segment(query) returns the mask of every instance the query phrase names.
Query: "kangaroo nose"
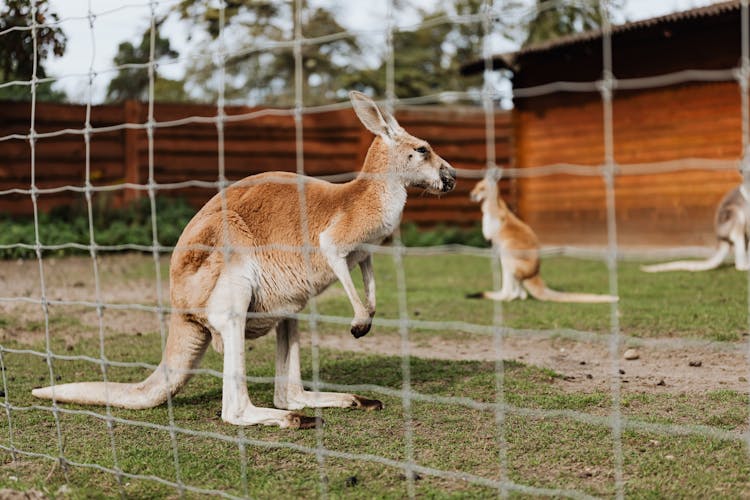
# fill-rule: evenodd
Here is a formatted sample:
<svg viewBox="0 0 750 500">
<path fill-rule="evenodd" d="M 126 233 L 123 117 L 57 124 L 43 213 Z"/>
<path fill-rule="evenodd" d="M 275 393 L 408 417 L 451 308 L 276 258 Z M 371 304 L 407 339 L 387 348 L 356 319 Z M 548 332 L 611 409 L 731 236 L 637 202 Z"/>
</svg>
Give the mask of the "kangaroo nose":
<svg viewBox="0 0 750 500">
<path fill-rule="evenodd" d="M 441 169 L 440 175 L 443 185 L 442 192 L 448 192 L 452 190 L 455 186 L 456 182 L 456 173 L 455 169 L 448 164 L 444 163 Z"/>
<path fill-rule="evenodd" d="M 450 176 L 455 180 L 457 176 L 456 170 L 451 166 L 451 165 L 447 164 L 445 166 L 447 169 Z"/>
</svg>

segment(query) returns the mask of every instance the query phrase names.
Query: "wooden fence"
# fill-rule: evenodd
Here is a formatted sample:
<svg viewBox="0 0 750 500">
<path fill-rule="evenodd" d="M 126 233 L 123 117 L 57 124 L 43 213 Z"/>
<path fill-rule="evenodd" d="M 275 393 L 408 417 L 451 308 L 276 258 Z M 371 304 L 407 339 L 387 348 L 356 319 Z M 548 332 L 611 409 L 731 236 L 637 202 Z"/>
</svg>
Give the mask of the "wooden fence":
<svg viewBox="0 0 750 500">
<path fill-rule="evenodd" d="M 193 180 L 213 182 L 218 179 L 219 149 L 217 129 L 211 118 L 216 116 L 216 106 L 177 104 L 156 104 L 154 110 L 153 149 L 142 125 L 148 121 L 147 105 L 129 100 L 121 105 L 92 106 L 90 120 L 92 129 L 88 155 L 84 132 L 86 106 L 38 103 L 34 119 L 35 132 L 42 135 L 35 141 L 34 162 L 36 186 L 41 189 L 65 186 L 84 186 L 87 161 L 93 186 L 115 186 L 126 183 L 146 185 L 149 174 L 149 156 L 153 155 L 154 179 L 159 185 Z M 267 115 L 249 117 L 241 116 L 258 110 L 245 107 L 226 107 L 229 120 L 225 123 L 223 155 L 226 175 L 231 181 L 268 170 L 297 171 L 294 117 Z M 487 159 L 485 116 L 481 109 L 469 107 L 412 107 L 397 110 L 396 116 L 406 130 L 429 141 L 440 154 L 458 169 L 483 169 Z M 308 175 L 323 176 L 350 173 L 359 170 L 372 136 L 358 121 L 351 109 L 305 114 L 303 118 L 304 169 Z M 0 191 L 12 189 L 30 189 L 32 157 L 29 139 L 31 112 L 29 103 L 0 103 L 0 137 L 6 138 L 14 133 L 25 137 L 0 140 Z M 466 225 L 480 219 L 479 208 L 467 199 L 474 180 L 461 179 L 454 192 L 440 197 L 411 195 L 403 219 L 427 225 L 442 223 Z M 509 113 L 499 111 L 495 116 L 495 155 L 499 164 L 509 164 L 511 151 L 511 121 Z M 65 189 L 55 193 L 41 193 L 38 198 L 39 210 L 46 211 L 61 205 L 81 203 L 83 194 Z M 29 215 L 33 209 L 30 194 L 0 195 L 0 214 Z M 158 191 L 159 196 L 183 196 L 197 208 L 216 193 L 216 188 L 190 187 Z M 145 192 L 124 187 L 95 195 L 98 203 L 121 205 Z M 507 195 L 511 184 L 504 184 Z"/>
</svg>

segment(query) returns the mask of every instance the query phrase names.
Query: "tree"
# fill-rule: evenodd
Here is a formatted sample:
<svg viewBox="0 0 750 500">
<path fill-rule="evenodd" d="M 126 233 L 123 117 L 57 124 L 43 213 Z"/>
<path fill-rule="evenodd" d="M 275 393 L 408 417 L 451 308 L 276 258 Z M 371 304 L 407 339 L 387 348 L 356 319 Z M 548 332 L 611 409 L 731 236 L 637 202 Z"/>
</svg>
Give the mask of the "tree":
<svg viewBox="0 0 750 500">
<path fill-rule="evenodd" d="M 131 99 L 148 100 L 150 80 L 148 67 L 143 65 L 150 61 L 151 31 L 149 27 L 143 34 L 139 45 L 136 46 L 129 42 L 120 43 L 114 62 L 117 66 L 132 64 L 139 65 L 135 67 L 125 67 L 118 70 L 118 74 L 110 81 L 107 91 L 107 101 L 116 102 Z M 185 101 L 190 100 L 182 81 L 172 80 L 159 76 L 155 69 L 154 80 L 154 99 L 164 101 Z M 167 57 L 173 58 L 179 55 L 176 51 L 171 48 L 169 40 L 161 36 L 158 31 L 161 23 L 157 22 L 155 28 L 154 62 Z"/>
<path fill-rule="evenodd" d="M 604 11 L 610 20 L 617 11 L 622 10 L 622 0 L 611 0 L 606 3 L 606 12 L 600 8 L 600 0 L 579 0 L 575 2 L 562 2 L 547 0 L 537 0 L 537 8 L 535 14 L 527 24 L 526 36 L 522 46 L 525 47 L 546 41 L 584 31 L 592 30 L 601 28 L 604 18 Z"/>
<path fill-rule="evenodd" d="M 43 63 L 50 57 L 64 55 L 67 39 L 61 28 L 49 25 L 59 20 L 57 14 L 52 11 L 47 0 L 37 0 L 35 18 L 32 15 L 31 0 L 7 0 L 0 4 L 0 31 L 19 28 L 5 33 L 0 44 L 0 75 L 3 82 L 16 81 L 30 81 L 36 68 L 36 78 L 47 78 Z M 14 85 L 0 89 L 0 99 L 23 100 L 31 99 L 31 86 Z M 62 100 L 66 97 L 64 93 L 53 90 L 51 82 L 44 82 L 37 85 L 35 92 L 38 100 Z M 29 30 L 35 20 L 38 26 L 35 31 Z M 34 38 L 36 38 L 36 59 L 34 55 Z"/>
<path fill-rule="evenodd" d="M 470 23 L 433 22 L 450 15 L 466 16 L 480 14 L 485 5 L 484 0 L 455 0 L 439 4 L 435 11 L 420 9 L 416 12 L 420 17 L 420 23 L 414 30 L 397 30 L 393 37 L 394 77 L 395 93 L 400 98 L 417 97 L 452 90 L 462 90 L 481 86 L 483 79 L 482 74 L 472 77 L 462 77 L 459 70 L 461 65 L 467 61 L 481 57 L 485 29 L 481 20 Z M 385 67 L 387 62 L 383 56 L 377 69 L 367 69 L 350 74 L 347 81 L 348 86 L 381 95 L 385 93 Z M 505 5 L 516 5 L 515 1 L 507 1 Z M 404 9 L 407 5 L 397 6 Z"/>
<path fill-rule="evenodd" d="M 427 95 L 451 88 L 452 81 L 457 74 L 452 71 L 451 59 L 446 52 L 444 42 L 453 28 L 448 24 L 442 23 L 425 27 L 425 23 L 444 14 L 443 10 L 431 13 L 421 10 L 422 24 L 414 30 L 396 31 L 393 36 L 393 63 L 395 94 L 400 98 L 406 98 Z M 349 80 L 352 87 L 369 86 L 377 94 L 381 95 L 385 94 L 387 60 L 382 59 L 379 68 L 373 72 L 367 70 Z M 360 80 L 359 85 L 355 80 Z"/>
<path fill-rule="evenodd" d="M 294 103 L 295 91 L 295 56 L 291 47 L 273 48 L 274 44 L 294 39 L 294 25 L 288 21 L 295 18 L 294 7 L 284 3 L 259 2 L 255 0 L 228 1 L 225 8 L 223 34 L 225 43 L 232 42 L 231 56 L 225 61 L 224 95 L 229 100 L 240 100 L 287 106 Z M 349 36 L 301 46 L 303 97 L 306 105 L 320 104 L 341 97 L 342 81 L 354 60 L 361 58 L 361 48 L 355 37 Z M 192 25 L 202 26 L 210 42 L 202 45 L 204 53 L 193 58 L 186 74 L 190 86 L 208 99 L 215 99 L 218 92 L 217 70 L 220 62 L 210 56 L 215 51 L 221 27 L 220 11 L 201 2 L 182 0 L 179 11 L 182 18 L 190 20 Z M 304 37 L 314 38 L 345 31 L 332 12 L 323 8 L 308 8 L 307 2 L 302 3 L 301 29 Z"/>
</svg>

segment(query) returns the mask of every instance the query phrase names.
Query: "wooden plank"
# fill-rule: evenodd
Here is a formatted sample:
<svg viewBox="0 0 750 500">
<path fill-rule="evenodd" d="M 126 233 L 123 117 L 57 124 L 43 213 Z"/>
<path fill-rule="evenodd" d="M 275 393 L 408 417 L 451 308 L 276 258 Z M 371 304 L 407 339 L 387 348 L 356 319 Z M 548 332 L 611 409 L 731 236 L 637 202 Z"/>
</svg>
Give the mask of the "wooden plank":
<svg viewBox="0 0 750 500">
<path fill-rule="evenodd" d="M 276 127 L 260 126 L 244 126 L 225 129 L 224 138 L 232 140 L 257 141 L 276 141 L 295 142 L 295 131 L 293 127 L 281 129 Z M 216 142 L 218 136 L 215 126 L 206 127 L 192 124 L 188 126 L 158 128 L 155 132 L 155 137 L 164 138 L 187 138 L 191 139 Z M 359 140 L 361 132 L 360 128 L 341 128 L 333 132 L 314 129 L 304 130 L 304 141 L 325 141 L 329 142 L 344 141 L 355 141 Z"/>
<path fill-rule="evenodd" d="M 163 138 L 157 135 L 154 139 L 154 152 L 160 152 L 194 154 L 203 154 L 216 155 L 218 151 L 218 144 L 213 141 L 198 141 L 187 138 Z M 267 141 L 249 141 L 226 139 L 224 143 L 225 155 L 228 151 L 232 154 L 277 153 L 296 155 L 295 142 Z M 333 156 L 356 155 L 358 145 L 356 141 L 346 142 L 319 142 L 305 141 L 302 146 L 306 155 L 326 155 Z"/>
<path fill-rule="evenodd" d="M 139 152 L 141 136 L 142 132 L 134 129 L 125 129 L 122 134 L 123 159 L 122 168 L 122 176 L 125 183 L 140 184 L 141 180 L 139 164 Z M 124 119 L 126 123 L 137 123 L 141 121 L 143 112 L 141 106 L 137 101 L 131 100 L 127 100 L 123 105 Z M 144 195 L 141 191 L 133 190 L 126 190 L 123 194 L 122 199 L 122 203 L 130 203 Z"/>
<path fill-rule="evenodd" d="M 40 122 L 53 123 L 69 123 L 72 128 L 84 128 L 86 113 L 86 106 L 71 104 L 45 103 L 36 104 L 36 120 Z M 98 105 L 92 107 L 91 119 L 92 125 L 97 126 L 104 124 L 123 123 L 123 112 L 120 106 L 114 105 Z M 29 102 L 0 102 L 0 117 L 1 121 L 16 120 L 30 122 L 30 114 L 31 110 Z"/>
<path fill-rule="evenodd" d="M 74 163 L 46 161 L 36 163 L 36 171 L 37 179 L 67 179 L 81 184 L 85 176 L 85 163 Z M 22 181 L 28 184 L 30 180 L 30 162 L 22 161 L 7 162 L 0 166 L 0 186 L 9 182 Z M 90 164 L 92 179 L 104 177 L 122 178 L 122 165 L 119 161 L 92 159 Z"/>
</svg>

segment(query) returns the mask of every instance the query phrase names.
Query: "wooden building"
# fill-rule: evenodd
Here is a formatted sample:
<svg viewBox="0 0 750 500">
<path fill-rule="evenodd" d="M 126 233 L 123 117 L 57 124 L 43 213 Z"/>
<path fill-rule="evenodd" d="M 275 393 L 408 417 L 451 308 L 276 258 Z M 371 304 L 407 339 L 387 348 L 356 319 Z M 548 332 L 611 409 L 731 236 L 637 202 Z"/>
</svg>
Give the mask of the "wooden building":
<svg viewBox="0 0 750 500">
<path fill-rule="evenodd" d="M 612 70 L 617 83 L 613 96 L 614 159 L 620 170 L 615 182 L 618 238 L 623 244 L 713 244 L 712 230 L 714 210 L 722 195 L 741 180 L 738 169 L 742 153 L 741 91 L 737 78 L 741 60 L 740 2 L 736 0 L 611 27 Z M 493 68 L 511 70 L 514 92 L 513 128 L 514 142 L 513 166 L 522 169 L 563 164 L 599 166 L 604 162 L 604 113 L 602 96 L 595 82 L 603 78 L 603 39 L 600 30 L 566 37 L 493 57 Z M 606 243 L 606 208 L 604 182 L 601 176 L 570 175 L 524 176 L 516 181 L 513 204 L 545 243 Z M 477 61 L 462 68 L 466 75 L 484 70 L 485 61 Z"/>
</svg>

